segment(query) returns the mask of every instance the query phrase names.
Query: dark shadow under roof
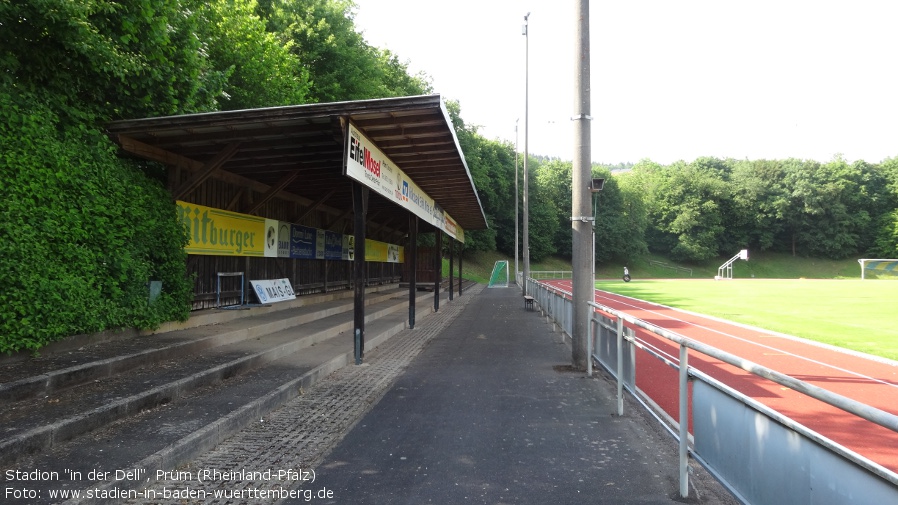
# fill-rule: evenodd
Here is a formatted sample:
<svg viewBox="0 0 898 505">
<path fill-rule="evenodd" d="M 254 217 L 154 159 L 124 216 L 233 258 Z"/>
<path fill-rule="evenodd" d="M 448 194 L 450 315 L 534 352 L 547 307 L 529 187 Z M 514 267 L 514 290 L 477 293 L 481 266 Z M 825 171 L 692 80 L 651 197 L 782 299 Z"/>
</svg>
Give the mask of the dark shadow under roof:
<svg viewBox="0 0 898 505">
<path fill-rule="evenodd" d="M 487 229 L 486 218 L 451 122 L 440 95 L 421 96 L 292 106 L 116 121 L 107 124 L 107 132 L 126 152 L 143 158 L 183 167 L 202 177 L 218 177 L 230 173 L 271 188 L 273 194 L 282 191 L 343 212 L 352 207 L 350 179 L 343 175 L 345 124 L 350 121 L 378 146 L 391 160 L 428 194 L 465 230 Z M 378 196 L 369 202 L 369 215 L 400 229 L 407 228 L 407 211 Z"/>
</svg>

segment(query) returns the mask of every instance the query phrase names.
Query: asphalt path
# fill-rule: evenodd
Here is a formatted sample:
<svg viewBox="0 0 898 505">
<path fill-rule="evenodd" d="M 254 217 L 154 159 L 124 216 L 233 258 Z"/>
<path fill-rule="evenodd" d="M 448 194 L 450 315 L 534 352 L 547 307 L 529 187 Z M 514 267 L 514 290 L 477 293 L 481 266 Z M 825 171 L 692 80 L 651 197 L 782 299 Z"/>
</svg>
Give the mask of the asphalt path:
<svg viewBox="0 0 898 505">
<path fill-rule="evenodd" d="M 316 468 L 315 488 L 333 490 L 334 496 L 317 503 L 389 504 L 462 503 L 505 504 L 671 504 L 685 502 L 678 498 L 676 442 L 634 404 L 628 404 L 623 417 L 617 416 L 613 384 L 600 377 L 591 378 L 570 369 L 570 346 L 534 311 L 525 311 L 519 289 L 485 289 L 452 324 L 435 337 L 383 397 Z M 707 473 L 693 463 L 689 503 L 737 503 Z"/>
</svg>

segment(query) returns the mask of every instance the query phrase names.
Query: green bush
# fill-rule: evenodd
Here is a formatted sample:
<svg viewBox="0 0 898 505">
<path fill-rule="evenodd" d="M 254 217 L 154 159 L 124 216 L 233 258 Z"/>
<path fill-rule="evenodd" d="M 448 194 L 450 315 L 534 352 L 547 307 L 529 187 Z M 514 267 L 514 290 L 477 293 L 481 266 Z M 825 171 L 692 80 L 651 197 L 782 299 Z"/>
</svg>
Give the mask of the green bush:
<svg viewBox="0 0 898 505">
<path fill-rule="evenodd" d="M 48 343 L 70 335 L 123 327 L 152 328 L 167 320 L 186 320 L 193 289 L 185 272 L 186 231 L 178 224 L 172 199 L 159 182 L 147 177 L 136 163 L 117 158 L 115 146 L 103 133 L 88 126 L 91 120 L 63 121 L 54 111 L 62 108 L 46 105 L 52 100 L 14 90 L 0 91 L 0 191 L 2 234 L 0 251 L 0 351 L 37 350 Z M 148 283 L 151 279 L 163 281 L 163 293 L 152 305 L 148 303 Z"/>
</svg>

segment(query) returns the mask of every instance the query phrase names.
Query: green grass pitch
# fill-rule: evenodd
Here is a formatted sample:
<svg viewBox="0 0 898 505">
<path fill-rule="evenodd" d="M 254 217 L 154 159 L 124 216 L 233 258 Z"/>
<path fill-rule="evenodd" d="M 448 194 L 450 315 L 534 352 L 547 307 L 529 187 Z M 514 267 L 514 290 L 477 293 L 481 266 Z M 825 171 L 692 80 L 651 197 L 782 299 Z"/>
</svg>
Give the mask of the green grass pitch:
<svg viewBox="0 0 898 505">
<path fill-rule="evenodd" d="M 635 280 L 629 283 L 621 281 L 600 281 L 595 284 L 598 289 L 779 332 L 898 361 L 898 282 L 877 280 L 820 280 L 798 279 L 781 280 L 759 279 L 735 279 L 731 280 Z"/>
</svg>

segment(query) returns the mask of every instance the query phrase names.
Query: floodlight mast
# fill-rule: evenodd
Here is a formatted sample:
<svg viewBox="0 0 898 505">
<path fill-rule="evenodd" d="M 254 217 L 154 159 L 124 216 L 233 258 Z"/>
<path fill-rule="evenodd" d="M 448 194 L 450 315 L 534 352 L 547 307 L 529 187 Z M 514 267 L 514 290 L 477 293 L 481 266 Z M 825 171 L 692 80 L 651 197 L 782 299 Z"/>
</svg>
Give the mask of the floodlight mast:
<svg viewBox="0 0 898 505">
<path fill-rule="evenodd" d="M 529 31 L 528 27 L 530 11 L 524 17 L 523 34 L 525 37 L 525 99 L 524 144 L 523 177 L 523 245 L 522 249 L 523 257 L 523 268 L 522 291 L 524 296 L 528 295 L 527 283 L 530 275 L 529 230 L 529 187 L 528 164 L 529 153 L 528 144 L 529 106 Z"/>
<path fill-rule="evenodd" d="M 515 183 L 514 187 L 515 223 L 515 245 L 514 280 L 515 284 L 518 284 L 519 262 L 519 212 L 518 163 L 518 118 L 515 123 Z"/>
<path fill-rule="evenodd" d="M 576 21 L 575 78 L 576 115 L 572 119 L 575 123 L 574 145 L 575 149 L 572 173 L 572 294 L 572 365 L 579 370 L 587 370 L 589 362 L 589 332 L 592 309 L 587 303 L 595 301 L 594 260 L 594 246 L 593 231 L 595 217 L 591 208 L 592 193 L 590 129 L 590 58 L 589 13 L 588 0 L 577 1 Z"/>
</svg>

